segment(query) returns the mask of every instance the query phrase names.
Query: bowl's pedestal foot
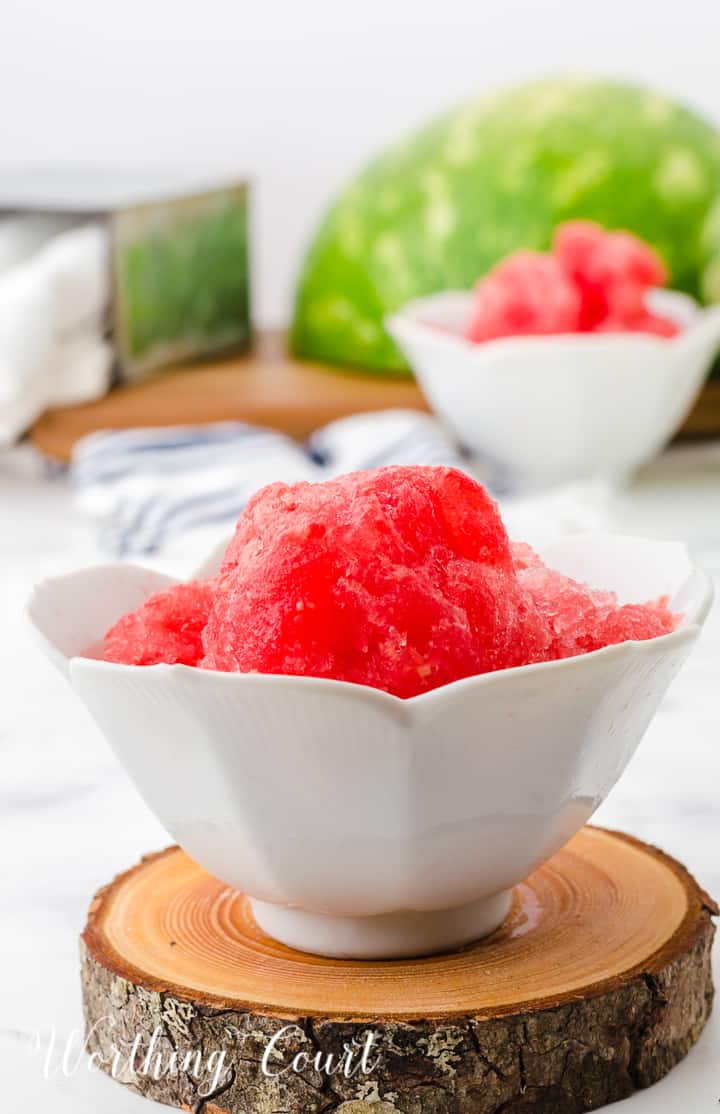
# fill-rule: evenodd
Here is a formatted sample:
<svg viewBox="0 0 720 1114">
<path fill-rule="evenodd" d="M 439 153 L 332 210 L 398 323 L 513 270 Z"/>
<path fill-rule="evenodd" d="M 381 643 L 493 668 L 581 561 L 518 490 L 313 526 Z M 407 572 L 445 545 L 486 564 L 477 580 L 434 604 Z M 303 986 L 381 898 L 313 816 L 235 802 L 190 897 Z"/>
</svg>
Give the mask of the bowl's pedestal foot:
<svg viewBox="0 0 720 1114">
<path fill-rule="evenodd" d="M 505 919 L 511 905 L 511 890 L 502 892 L 458 908 L 426 912 L 405 912 L 365 917 L 345 917 L 311 913 L 251 899 L 252 911 L 259 927 L 268 935 L 294 949 L 336 958 L 373 959 L 392 959 L 432 955 L 460 948 L 494 932 Z"/>
</svg>

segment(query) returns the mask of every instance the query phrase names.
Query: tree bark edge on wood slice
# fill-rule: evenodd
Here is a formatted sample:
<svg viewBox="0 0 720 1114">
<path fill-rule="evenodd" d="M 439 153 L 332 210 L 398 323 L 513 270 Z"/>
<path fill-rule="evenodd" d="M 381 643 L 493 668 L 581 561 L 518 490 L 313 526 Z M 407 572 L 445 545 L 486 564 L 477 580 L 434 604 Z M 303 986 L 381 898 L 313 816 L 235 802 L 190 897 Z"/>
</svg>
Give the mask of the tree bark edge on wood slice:
<svg viewBox="0 0 720 1114">
<path fill-rule="evenodd" d="M 81 947 L 83 998 L 89 1050 L 102 1068 L 149 1098 L 201 1114 L 575 1114 L 616 1101 L 660 1079 L 689 1051 L 710 1014 L 713 994 L 710 957 L 717 908 L 682 866 L 661 852 L 623 834 L 588 827 L 525 883 L 510 920 L 492 938 L 450 956 L 388 964 L 344 963 L 300 955 L 269 940 L 248 922 L 241 897 L 207 876 L 176 848 L 150 857 L 100 891 L 92 905 Z M 638 893 L 618 875 L 625 859 L 637 874 L 639 863 L 656 889 L 667 872 L 667 894 L 682 888 L 687 906 L 661 945 L 626 970 L 568 991 L 492 1010 L 479 997 L 473 1009 L 473 973 L 500 963 L 529 964 L 538 940 L 547 950 L 542 923 L 523 921 L 523 906 L 558 890 L 563 899 L 548 915 L 569 920 L 568 935 L 559 935 L 556 947 L 572 954 L 574 934 L 587 950 L 589 911 L 599 926 L 598 950 L 619 945 L 608 929 L 616 902 L 642 943 Z M 174 865 L 184 870 L 185 887 L 174 913 L 166 904 L 150 926 L 153 935 L 167 927 L 168 971 L 180 953 L 186 966 L 192 935 L 209 909 L 219 913 L 203 948 L 231 966 L 237 956 L 236 987 L 246 964 L 249 978 L 289 976 L 285 1009 L 273 1008 L 182 987 L 158 967 L 148 973 L 118 953 L 109 922 L 130 917 L 137 937 L 151 899 L 137 881 L 153 865 L 167 876 Z M 362 984 L 376 994 L 424 984 L 437 982 L 441 996 L 454 984 L 463 1009 L 422 1017 L 415 1010 L 403 1017 L 401 1004 L 374 1014 L 332 1010 L 333 985 L 338 999 Z M 326 987 L 327 1009 L 293 1008 L 293 992 L 301 998 L 301 979 Z M 576 883 L 586 863 L 603 852 L 611 873 L 587 867 L 589 893 Z M 353 1048 L 352 1075 L 341 1071 L 345 1047 Z M 547 953 L 548 971 L 563 959 Z M 362 1048 L 367 1050 L 367 1074 L 359 1062 Z M 127 1061 L 137 1039 L 139 1049 L 132 1065 Z M 299 1053 L 299 1072 L 287 1067 Z M 659 915 L 649 896 L 652 918 Z M 182 920 L 178 908 L 193 913 Z"/>
</svg>

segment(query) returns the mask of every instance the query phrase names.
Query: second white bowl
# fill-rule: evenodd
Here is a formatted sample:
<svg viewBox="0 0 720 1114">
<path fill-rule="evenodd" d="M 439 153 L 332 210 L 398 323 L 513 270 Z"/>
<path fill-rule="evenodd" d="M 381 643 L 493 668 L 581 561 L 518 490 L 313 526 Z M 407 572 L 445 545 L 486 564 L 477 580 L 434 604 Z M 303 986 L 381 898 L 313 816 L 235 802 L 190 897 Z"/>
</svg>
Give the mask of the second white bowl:
<svg viewBox="0 0 720 1114">
<path fill-rule="evenodd" d="M 720 342 L 720 306 L 701 308 L 690 298 L 675 291 L 654 290 L 649 298 L 652 309 L 678 322 L 682 332 L 669 339 L 641 333 L 594 333 L 512 337 L 474 344 L 462 335 L 474 299 L 471 292 L 446 292 L 413 301 L 386 321 L 387 328 L 409 362 L 432 407 L 469 449 L 497 461 L 517 487 L 528 488 L 592 477 L 622 478 L 657 453 L 678 429 L 700 391 Z"/>
</svg>

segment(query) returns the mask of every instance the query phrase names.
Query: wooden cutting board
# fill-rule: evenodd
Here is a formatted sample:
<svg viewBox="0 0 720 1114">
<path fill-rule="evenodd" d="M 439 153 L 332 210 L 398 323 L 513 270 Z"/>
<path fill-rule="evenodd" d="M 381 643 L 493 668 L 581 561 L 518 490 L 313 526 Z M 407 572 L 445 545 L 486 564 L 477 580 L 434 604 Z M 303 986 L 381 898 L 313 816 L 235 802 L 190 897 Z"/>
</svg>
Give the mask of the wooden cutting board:
<svg viewBox="0 0 720 1114">
<path fill-rule="evenodd" d="M 47 411 L 31 429 L 31 441 L 46 455 L 68 463 L 75 444 L 82 436 L 105 429 L 196 424 L 234 420 L 271 427 L 300 440 L 330 421 L 361 412 L 397 408 L 430 409 L 420 389 L 413 380 L 378 376 L 349 369 L 296 360 L 287 354 L 283 333 L 259 333 L 253 353 L 169 370 L 145 382 L 118 388 L 97 402 Z M 710 383 L 684 426 L 682 435 L 707 436 L 720 434 L 720 381 Z"/>
<path fill-rule="evenodd" d="M 31 429 L 31 441 L 47 455 L 65 462 L 70 460 L 75 442 L 84 435 L 104 429 L 195 424 L 235 420 L 270 427 L 302 440 L 322 425 L 339 418 L 366 411 L 395 408 L 430 409 L 415 381 L 407 378 L 388 378 L 296 360 L 288 355 L 282 333 L 259 333 L 253 353 L 169 370 L 141 383 L 118 388 L 97 402 L 47 411 Z"/>
</svg>

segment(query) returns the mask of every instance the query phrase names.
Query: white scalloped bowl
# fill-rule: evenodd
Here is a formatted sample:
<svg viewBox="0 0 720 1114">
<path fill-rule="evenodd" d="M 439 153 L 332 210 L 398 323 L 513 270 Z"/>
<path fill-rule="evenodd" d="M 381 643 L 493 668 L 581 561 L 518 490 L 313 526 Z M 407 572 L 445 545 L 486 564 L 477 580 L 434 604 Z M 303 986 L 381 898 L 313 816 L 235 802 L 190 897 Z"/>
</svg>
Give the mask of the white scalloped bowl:
<svg viewBox="0 0 720 1114">
<path fill-rule="evenodd" d="M 685 617 L 676 632 L 649 641 L 624 643 L 576 658 L 471 677 L 405 701 L 369 687 L 316 678 L 211 672 L 179 665 L 136 667 L 107 663 L 82 656 L 121 615 L 173 580 L 147 569 L 125 565 L 99 567 L 48 580 L 37 587 L 28 606 L 28 617 L 46 653 L 64 672 L 97 721 L 150 808 L 187 853 L 212 874 L 252 896 L 255 918 L 265 931 L 291 946 L 322 954 L 360 958 L 420 955 L 460 946 L 495 929 L 509 910 L 511 888 L 568 841 L 602 802 L 627 765 L 669 685 L 695 642 L 711 601 L 710 581 L 692 565 L 684 546 L 608 535 L 577 535 L 542 548 L 546 563 L 597 586 L 614 589 L 623 602 L 668 595 Z"/>
<path fill-rule="evenodd" d="M 529 488 L 594 477 L 623 478 L 656 454 L 675 434 L 697 397 L 720 344 L 720 306 L 702 308 L 691 298 L 676 291 L 654 290 L 648 300 L 654 310 L 677 321 L 682 331 L 671 339 L 640 333 L 575 334 L 511 337 L 480 343 L 469 342 L 462 334 L 473 300 L 472 292 L 445 292 L 412 301 L 385 321 L 387 329 L 404 354 L 434 410 L 467 448 L 495 460 L 517 487 Z"/>
</svg>

